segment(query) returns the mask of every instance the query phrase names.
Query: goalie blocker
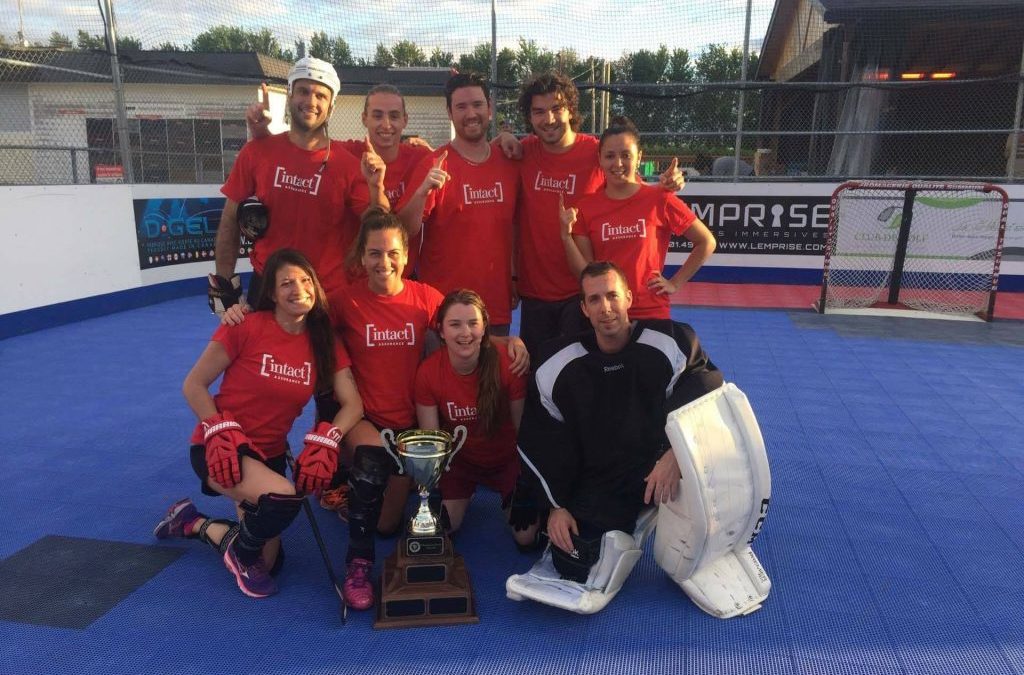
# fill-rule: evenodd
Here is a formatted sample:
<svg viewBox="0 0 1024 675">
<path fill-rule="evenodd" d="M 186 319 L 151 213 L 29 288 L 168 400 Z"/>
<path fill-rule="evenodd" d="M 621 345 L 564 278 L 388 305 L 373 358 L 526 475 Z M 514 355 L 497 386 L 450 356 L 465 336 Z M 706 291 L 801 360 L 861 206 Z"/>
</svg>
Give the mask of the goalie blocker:
<svg viewBox="0 0 1024 675">
<path fill-rule="evenodd" d="M 526 574 L 510 576 L 506 583 L 506 595 L 513 600 L 528 599 L 586 615 L 600 611 L 614 598 L 640 556 L 648 534 L 657 526 L 654 548 L 656 562 L 703 611 L 723 619 L 754 612 L 769 594 L 771 583 L 750 546 L 763 526 L 770 497 L 770 474 L 762 436 L 746 396 L 734 385 L 729 383 L 670 413 L 665 428 L 682 475 L 679 496 L 671 502 L 643 511 L 632 534 L 612 530 L 601 537 L 599 557 L 583 583 L 566 579 L 556 570 L 550 545 L 538 562 Z"/>
</svg>

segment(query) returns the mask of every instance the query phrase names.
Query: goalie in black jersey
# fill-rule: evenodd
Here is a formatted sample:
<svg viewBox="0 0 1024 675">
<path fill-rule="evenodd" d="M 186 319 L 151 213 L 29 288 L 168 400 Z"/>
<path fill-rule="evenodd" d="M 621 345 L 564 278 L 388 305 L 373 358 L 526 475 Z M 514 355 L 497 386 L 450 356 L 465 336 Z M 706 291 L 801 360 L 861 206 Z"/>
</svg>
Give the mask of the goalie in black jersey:
<svg viewBox="0 0 1024 675">
<path fill-rule="evenodd" d="M 702 348 L 691 326 L 668 320 L 628 320 L 632 296 L 622 271 L 610 262 L 592 262 L 581 273 L 582 307 L 594 330 L 545 344 L 530 387 L 518 440 L 525 480 L 539 499 L 551 505 L 546 524 L 554 565 L 563 578 L 583 582 L 599 557 L 602 534 L 613 530 L 632 531 L 643 508 L 675 498 L 681 474 L 664 429 L 667 413 L 722 386 L 722 375 Z"/>
</svg>

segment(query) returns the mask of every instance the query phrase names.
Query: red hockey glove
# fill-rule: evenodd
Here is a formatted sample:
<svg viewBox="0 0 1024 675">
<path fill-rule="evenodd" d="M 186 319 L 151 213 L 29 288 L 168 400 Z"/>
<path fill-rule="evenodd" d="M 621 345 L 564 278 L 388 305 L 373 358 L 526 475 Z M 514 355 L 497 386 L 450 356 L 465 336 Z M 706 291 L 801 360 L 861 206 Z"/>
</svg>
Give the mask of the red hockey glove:
<svg viewBox="0 0 1024 675">
<path fill-rule="evenodd" d="M 306 434 L 304 449 L 296 461 L 295 480 L 296 487 L 300 492 L 317 493 L 328 487 L 332 478 L 338 467 L 339 444 L 343 435 L 336 427 L 326 422 L 320 422 L 311 432 Z"/>
<path fill-rule="evenodd" d="M 232 488 L 241 480 L 240 455 L 241 448 L 250 444 L 241 427 L 227 411 L 210 417 L 202 421 L 204 433 L 205 455 L 210 477 L 224 488 Z"/>
</svg>

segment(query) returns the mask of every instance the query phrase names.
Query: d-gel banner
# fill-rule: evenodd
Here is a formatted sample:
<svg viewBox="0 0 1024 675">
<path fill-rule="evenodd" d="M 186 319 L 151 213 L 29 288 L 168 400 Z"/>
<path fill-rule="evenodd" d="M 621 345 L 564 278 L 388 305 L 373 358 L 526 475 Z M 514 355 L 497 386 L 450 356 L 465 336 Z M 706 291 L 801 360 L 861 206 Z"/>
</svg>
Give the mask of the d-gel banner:
<svg viewBox="0 0 1024 675">
<path fill-rule="evenodd" d="M 137 199 L 133 200 L 140 269 L 145 269 L 214 259 L 214 248 L 217 229 L 225 200 L 221 197 L 207 198 Z M 243 239 L 239 257 L 249 256 L 251 244 Z"/>
</svg>

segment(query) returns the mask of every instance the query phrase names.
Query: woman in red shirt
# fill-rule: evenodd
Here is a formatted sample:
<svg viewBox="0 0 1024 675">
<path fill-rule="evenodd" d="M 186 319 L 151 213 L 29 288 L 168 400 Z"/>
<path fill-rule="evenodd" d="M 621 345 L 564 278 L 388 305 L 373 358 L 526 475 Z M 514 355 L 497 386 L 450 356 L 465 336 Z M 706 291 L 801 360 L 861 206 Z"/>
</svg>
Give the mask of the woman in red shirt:
<svg viewBox="0 0 1024 675">
<path fill-rule="evenodd" d="M 576 208 L 560 206 L 560 218 L 563 228 L 562 237 L 570 269 L 577 277 L 589 261 L 608 260 L 617 264 L 625 272 L 633 298 L 629 318 L 670 318 L 669 296 L 689 280 L 712 254 L 716 246 L 715 238 L 705 225 L 679 198 L 657 186 L 643 184 L 637 176 L 641 158 L 639 132 L 626 117 L 619 117 L 600 135 L 599 162 L 605 178 L 604 189 L 579 198 Z M 673 235 L 683 235 L 693 246 L 684 263 L 670 279 L 662 274 L 670 240 Z"/>
<path fill-rule="evenodd" d="M 345 349 L 332 331 L 325 295 L 310 262 L 294 249 L 280 249 L 267 258 L 264 283 L 253 311 L 244 323 L 220 326 L 182 385 L 187 402 L 200 420 L 191 437 L 190 459 L 205 494 L 228 496 L 238 506 L 239 522 L 209 518 L 199 513 L 188 498 L 175 503 L 153 533 L 159 538 L 178 536 L 201 539 L 218 550 L 243 594 L 263 598 L 278 591 L 272 575 L 283 559 L 279 536 L 299 512 L 302 497 L 296 492 L 316 492 L 326 487 L 338 467 L 339 440 L 362 418 L 363 410 Z M 332 390 L 340 405 L 331 422 L 321 422 L 307 437 L 294 471 L 295 485 L 285 477 L 288 431 L 315 390 Z M 218 393 L 212 396 L 208 388 L 223 374 Z"/>
<path fill-rule="evenodd" d="M 483 301 L 476 292 L 466 289 L 457 289 L 446 295 L 438 311 L 437 326 L 444 347 L 433 353 L 420 364 L 415 381 L 416 414 L 420 428 L 452 431 L 459 425 L 467 427 L 468 437 L 439 482 L 443 507 L 448 513 L 450 531 L 456 531 L 460 526 L 477 485 L 487 486 L 502 495 L 503 508 L 508 509 L 520 470 L 520 464 L 516 444 L 516 435 L 522 415 L 526 390 L 525 376 L 512 374 L 508 355 L 494 346 L 488 333 L 489 317 Z M 535 540 L 537 525 L 513 533 L 518 544 L 526 546 Z"/>
<path fill-rule="evenodd" d="M 347 555 L 348 571 L 343 590 L 346 602 L 355 609 L 367 609 L 375 603 L 371 575 L 375 552 L 374 532 L 392 533 L 400 527 L 411 483 L 407 477 L 395 475 L 399 463 L 381 444 L 380 431 L 386 427 L 398 432 L 416 426 L 416 411 L 413 399 L 414 378 L 443 296 L 430 285 L 402 278 L 408 259 L 408 234 L 396 215 L 372 208 L 365 216 L 350 259 L 359 262 L 366 277 L 329 296 L 332 318 L 351 355 L 354 374 L 363 396 L 365 419 L 359 422 L 346 437 L 346 444 L 353 452 L 348 494 L 349 550 Z M 520 339 L 509 340 L 512 366 L 525 373 L 529 363 Z M 321 399 L 318 406 L 321 418 L 333 414 Z"/>
</svg>

